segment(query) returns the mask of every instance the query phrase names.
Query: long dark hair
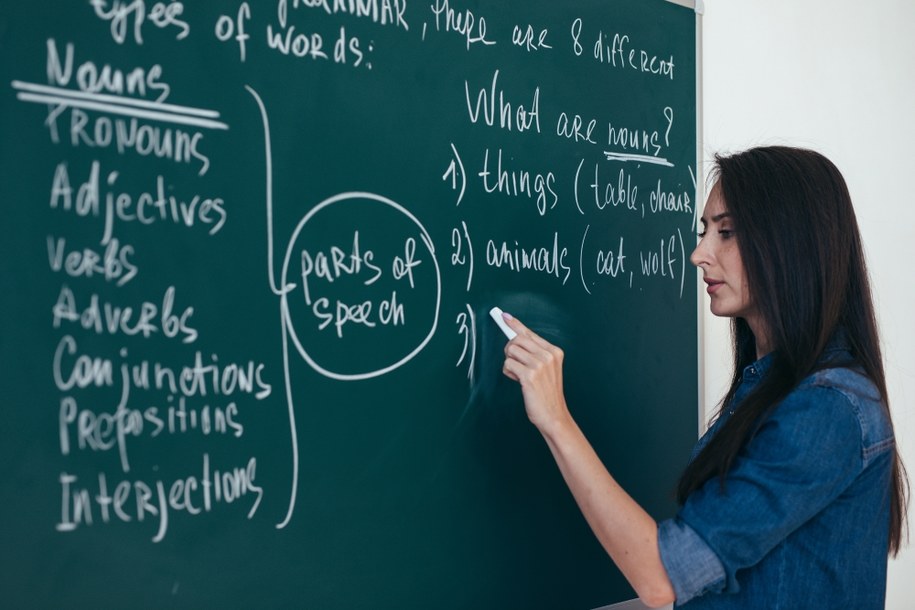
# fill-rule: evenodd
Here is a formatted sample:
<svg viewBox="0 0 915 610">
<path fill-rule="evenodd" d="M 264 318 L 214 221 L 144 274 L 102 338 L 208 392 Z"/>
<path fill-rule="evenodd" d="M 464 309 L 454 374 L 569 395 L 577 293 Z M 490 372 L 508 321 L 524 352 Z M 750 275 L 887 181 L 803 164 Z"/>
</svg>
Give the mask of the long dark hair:
<svg viewBox="0 0 915 610">
<path fill-rule="evenodd" d="M 841 329 L 849 343 L 854 365 L 860 366 L 879 391 L 889 418 L 888 396 L 873 304 L 860 236 L 848 189 L 838 169 L 827 159 L 814 151 L 785 147 L 763 147 L 728 156 L 717 155 L 714 175 L 737 231 L 737 241 L 752 301 L 767 331 L 772 355 L 771 369 L 683 473 L 678 486 L 678 499 L 682 504 L 691 493 L 716 476 L 722 483 L 740 450 L 784 398 L 806 377 L 815 371 L 828 341 Z M 757 359 L 755 337 L 742 317 L 731 321 L 734 346 L 734 372 L 729 389 L 720 406 L 728 408 L 741 381 L 743 369 Z M 907 493 L 906 473 L 897 452 L 893 457 L 889 550 L 894 556 L 902 545 Z"/>
</svg>

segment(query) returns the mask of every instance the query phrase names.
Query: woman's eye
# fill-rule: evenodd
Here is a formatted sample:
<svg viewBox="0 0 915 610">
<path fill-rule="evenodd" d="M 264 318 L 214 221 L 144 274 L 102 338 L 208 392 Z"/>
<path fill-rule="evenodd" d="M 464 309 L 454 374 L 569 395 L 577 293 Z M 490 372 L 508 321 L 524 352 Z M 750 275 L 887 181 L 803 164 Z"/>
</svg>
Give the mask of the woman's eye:
<svg viewBox="0 0 915 610">
<path fill-rule="evenodd" d="M 726 239 L 730 238 L 734 235 L 734 231 L 732 230 L 723 229 L 718 231 L 719 235 L 724 239 Z"/>
<path fill-rule="evenodd" d="M 702 238 L 705 237 L 706 233 L 706 231 L 702 230 L 704 231 L 699 231 L 697 234 L 698 238 Z"/>
</svg>

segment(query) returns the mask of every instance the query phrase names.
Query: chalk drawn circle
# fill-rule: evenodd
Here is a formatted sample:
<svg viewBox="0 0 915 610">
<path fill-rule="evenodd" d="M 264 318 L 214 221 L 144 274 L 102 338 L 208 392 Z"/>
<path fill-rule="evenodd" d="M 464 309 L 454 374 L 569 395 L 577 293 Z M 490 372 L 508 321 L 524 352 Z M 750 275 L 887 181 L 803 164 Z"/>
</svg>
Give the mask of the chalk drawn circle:
<svg viewBox="0 0 915 610">
<path fill-rule="evenodd" d="M 441 303 L 441 275 L 432 240 L 422 223 L 409 211 L 401 205 L 383 196 L 367 192 L 348 192 L 338 194 L 323 201 L 309 211 L 300 221 L 291 236 L 282 267 L 283 288 L 281 298 L 281 312 L 284 326 L 302 358 L 318 373 L 329 378 L 344 381 L 367 379 L 383 375 L 395 370 L 410 361 L 422 351 L 436 333 Z M 288 280 L 289 266 L 300 234 L 308 223 L 320 212 L 331 206 L 344 205 L 348 202 L 368 200 L 392 208 L 415 225 L 430 255 L 435 275 L 435 306 L 430 329 L 423 339 L 408 353 L 394 362 L 366 372 L 354 373 L 340 373 L 321 365 L 305 348 L 300 340 L 290 315 L 288 295 L 293 286 Z"/>
</svg>

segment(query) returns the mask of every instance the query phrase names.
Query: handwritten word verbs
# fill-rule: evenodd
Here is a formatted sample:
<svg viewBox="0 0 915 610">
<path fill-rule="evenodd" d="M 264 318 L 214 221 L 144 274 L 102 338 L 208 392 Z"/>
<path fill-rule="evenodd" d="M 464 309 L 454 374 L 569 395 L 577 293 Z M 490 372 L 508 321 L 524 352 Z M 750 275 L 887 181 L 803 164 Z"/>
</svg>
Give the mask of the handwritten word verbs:
<svg viewBox="0 0 915 610">
<path fill-rule="evenodd" d="M 123 286 L 136 276 L 138 269 L 131 259 L 134 253 L 133 247 L 129 245 L 121 246 L 118 239 L 111 239 L 106 246 L 102 254 L 92 248 L 72 249 L 68 250 L 66 238 L 48 235 L 47 240 L 50 269 L 55 272 L 64 272 L 71 277 L 85 277 L 90 278 L 96 275 L 103 277 L 107 281 L 116 281 L 116 286 Z"/>
</svg>

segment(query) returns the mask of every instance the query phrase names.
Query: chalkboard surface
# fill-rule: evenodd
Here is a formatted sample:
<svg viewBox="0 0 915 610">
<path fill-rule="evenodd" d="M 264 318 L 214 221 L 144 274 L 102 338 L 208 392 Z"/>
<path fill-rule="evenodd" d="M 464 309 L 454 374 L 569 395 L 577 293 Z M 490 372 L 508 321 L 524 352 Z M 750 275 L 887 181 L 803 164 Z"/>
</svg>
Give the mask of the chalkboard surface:
<svg viewBox="0 0 915 610">
<path fill-rule="evenodd" d="M 614 475 L 659 520 L 675 512 L 672 489 L 697 433 L 696 277 L 688 262 L 695 229 L 696 119 L 695 13 L 665 1 L 510 2 L 304 1 L 192 3 L 94 0 L 75 2 L 6 2 L 0 10 L 0 179 L 2 270 L 0 486 L 0 593 L 3 607 L 591 608 L 630 598 L 633 593 L 590 533 L 537 432 L 526 420 L 518 386 L 501 376 L 503 337 L 486 314 L 496 304 L 566 349 L 566 389 L 573 413 Z"/>
</svg>

